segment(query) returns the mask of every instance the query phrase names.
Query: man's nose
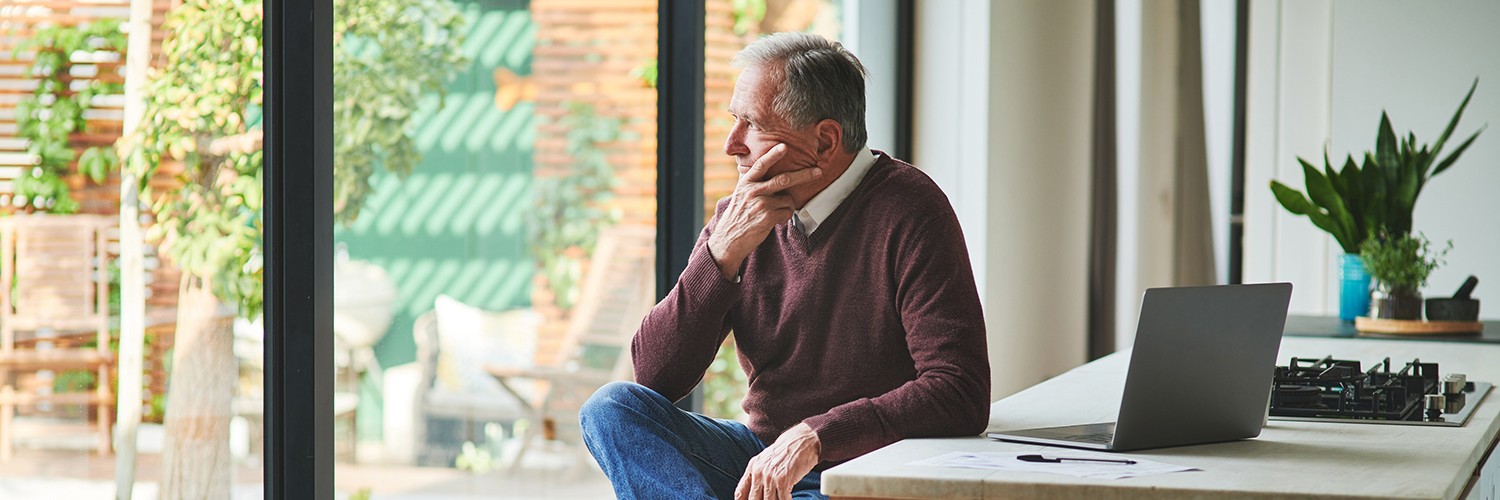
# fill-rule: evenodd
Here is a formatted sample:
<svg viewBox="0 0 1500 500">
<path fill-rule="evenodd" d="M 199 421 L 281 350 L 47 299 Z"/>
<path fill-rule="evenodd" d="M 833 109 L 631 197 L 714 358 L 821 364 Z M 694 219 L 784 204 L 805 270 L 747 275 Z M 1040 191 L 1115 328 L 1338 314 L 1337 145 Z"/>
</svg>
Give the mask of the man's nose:
<svg viewBox="0 0 1500 500">
<path fill-rule="evenodd" d="M 731 156 L 738 156 L 744 154 L 748 154 L 748 146 L 745 145 L 744 140 L 745 131 L 743 125 L 736 123 L 727 136 L 724 145 L 724 154 Z"/>
</svg>

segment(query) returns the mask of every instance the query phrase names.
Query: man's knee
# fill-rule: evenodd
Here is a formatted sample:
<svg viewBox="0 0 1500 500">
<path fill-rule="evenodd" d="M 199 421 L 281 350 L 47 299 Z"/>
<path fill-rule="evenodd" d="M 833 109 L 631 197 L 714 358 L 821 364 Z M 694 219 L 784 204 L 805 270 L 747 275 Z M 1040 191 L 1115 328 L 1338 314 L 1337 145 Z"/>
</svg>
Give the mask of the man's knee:
<svg viewBox="0 0 1500 500">
<path fill-rule="evenodd" d="M 646 387 L 632 382 L 614 381 L 601 387 L 581 406 L 579 416 L 582 424 L 585 428 L 589 427 L 591 421 L 614 421 L 625 412 L 642 413 L 646 406 L 658 404 L 654 399 L 664 399 Z"/>
</svg>

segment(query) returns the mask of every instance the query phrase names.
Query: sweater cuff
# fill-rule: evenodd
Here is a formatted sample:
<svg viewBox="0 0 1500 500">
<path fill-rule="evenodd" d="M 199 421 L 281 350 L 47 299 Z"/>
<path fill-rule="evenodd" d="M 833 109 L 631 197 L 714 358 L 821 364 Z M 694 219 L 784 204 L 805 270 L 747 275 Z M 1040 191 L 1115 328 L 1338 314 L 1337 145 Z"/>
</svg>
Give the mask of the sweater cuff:
<svg viewBox="0 0 1500 500">
<path fill-rule="evenodd" d="M 833 409 L 827 413 L 808 418 L 804 421 L 818 436 L 821 448 L 820 462 L 839 462 L 855 458 L 887 443 L 876 444 L 884 434 L 881 423 L 874 417 L 875 413 L 871 400 L 861 399 Z"/>
<path fill-rule="evenodd" d="M 680 279 L 689 290 L 695 291 L 694 295 L 710 303 L 728 303 L 738 297 L 740 290 L 740 281 L 738 275 L 734 280 L 726 279 L 708 248 L 705 244 L 697 247 L 690 255 L 689 260 L 681 275 Z"/>
</svg>

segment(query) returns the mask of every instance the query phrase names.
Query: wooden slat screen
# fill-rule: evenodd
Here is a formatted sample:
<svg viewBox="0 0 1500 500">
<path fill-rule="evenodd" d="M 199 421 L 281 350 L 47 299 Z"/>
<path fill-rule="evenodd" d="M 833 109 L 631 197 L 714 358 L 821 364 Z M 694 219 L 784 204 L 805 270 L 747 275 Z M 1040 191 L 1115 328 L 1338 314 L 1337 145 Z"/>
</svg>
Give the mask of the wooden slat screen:
<svg viewBox="0 0 1500 500">
<path fill-rule="evenodd" d="M 32 53 L 13 53 L 17 43 L 31 36 L 40 26 L 71 25 L 103 19 L 127 22 L 131 0 L 0 0 L 0 202 L 0 213 L 11 213 L 14 209 L 10 202 L 11 180 L 36 161 L 27 151 L 27 140 L 17 136 L 15 105 L 35 88 L 36 82 L 26 71 L 32 60 Z M 174 267 L 159 260 L 155 244 L 148 243 L 146 248 L 148 329 L 155 335 L 155 341 L 150 347 L 146 397 L 165 393 L 165 378 L 161 363 L 172 344 L 175 308 L 180 274 Z M 92 146 L 109 146 L 117 140 L 121 132 L 124 100 L 122 95 L 98 96 L 89 113 L 85 130 L 74 136 L 77 151 Z M 113 215 L 119 212 L 119 176 L 113 174 L 102 186 L 75 174 L 66 178 L 83 213 Z M 153 0 L 152 33 L 153 65 L 160 54 L 160 43 L 167 35 L 161 28 L 167 12 L 178 4 L 180 0 Z M 74 75 L 86 79 L 100 74 L 123 82 L 124 56 L 117 60 L 109 63 L 75 65 Z M 173 189 L 176 185 L 172 176 L 181 169 L 175 165 L 165 165 L 150 182 L 154 189 Z M 109 228 L 105 233 L 109 258 L 116 259 L 120 250 L 118 228 Z"/>
<path fill-rule="evenodd" d="M 106 19 L 124 22 L 129 18 L 130 0 L 5 0 L 0 6 L 0 201 L 6 201 L 0 209 L 7 212 L 14 209 L 10 204 L 11 180 L 35 163 L 35 157 L 27 153 L 27 141 L 17 136 L 15 105 L 36 88 L 36 80 L 26 72 L 34 57 L 30 52 L 14 52 L 18 43 L 33 35 L 38 26 L 70 26 Z M 85 116 L 87 123 L 84 129 L 73 136 L 74 147 L 80 152 L 87 147 L 112 145 L 121 133 L 124 100 L 122 95 L 102 95 L 95 98 Z M 66 179 L 82 207 L 81 213 L 109 214 L 117 213 L 119 198 L 118 178 L 112 178 L 104 185 L 95 184 L 78 175 L 71 175 Z M 124 62 L 123 54 L 109 60 L 93 62 L 85 54 L 75 54 L 73 72 L 75 88 L 90 79 L 99 78 L 122 83 Z M 154 0 L 153 51 L 159 50 L 159 44 L 164 35 L 159 28 L 174 0 Z"/>
</svg>

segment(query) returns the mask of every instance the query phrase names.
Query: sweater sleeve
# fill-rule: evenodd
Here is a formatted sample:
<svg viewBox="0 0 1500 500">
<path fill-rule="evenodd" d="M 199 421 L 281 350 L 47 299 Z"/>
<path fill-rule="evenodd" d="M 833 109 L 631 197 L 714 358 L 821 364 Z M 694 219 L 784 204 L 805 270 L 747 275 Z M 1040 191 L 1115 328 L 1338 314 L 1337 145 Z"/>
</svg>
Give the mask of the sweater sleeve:
<svg viewBox="0 0 1500 500">
<path fill-rule="evenodd" d="M 677 401 L 686 396 L 702 378 L 730 329 L 730 311 L 740 292 L 740 284 L 724 278 L 706 243 L 717 219 L 716 214 L 701 233 L 677 283 L 664 299 L 647 314 L 632 342 L 632 358 L 637 382 L 653 390 L 672 401 Z"/>
<path fill-rule="evenodd" d="M 882 395 L 850 401 L 804 421 L 819 435 L 823 463 L 849 460 L 905 438 L 978 435 L 988 424 L 990 379 L 984 322 L 967 250 L 955 214 L 949 209 L 914 231 L 894 235 L 899 248 L 892 271 L 897 276 L 896 300 L 916 373 L 914 379 Z"/>
</svg>

